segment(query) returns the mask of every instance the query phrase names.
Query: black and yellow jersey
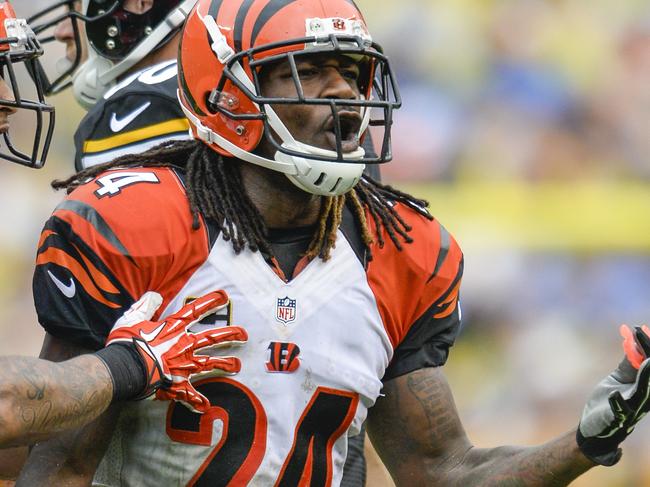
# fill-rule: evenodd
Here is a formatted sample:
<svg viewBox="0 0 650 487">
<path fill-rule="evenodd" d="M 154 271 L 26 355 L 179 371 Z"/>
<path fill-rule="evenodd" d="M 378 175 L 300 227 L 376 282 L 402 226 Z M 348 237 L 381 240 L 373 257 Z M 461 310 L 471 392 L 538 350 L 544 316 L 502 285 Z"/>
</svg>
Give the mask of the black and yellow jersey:
<svg viewBox="0 0 650 487">
<path fill-rule="evenodd" d="M 189 124 L 180 107 L 177 98 L 177 67 L 176 60 L 161 63 L 131 75 L 107 92 L 101 100 L 89 111 L 80 124 L 75 134 L 75 167 L 77 171 L 110 161 L 125 154 L 140 153 L 168 140 L 181 140 L 189 138 Z"/>
</svg>

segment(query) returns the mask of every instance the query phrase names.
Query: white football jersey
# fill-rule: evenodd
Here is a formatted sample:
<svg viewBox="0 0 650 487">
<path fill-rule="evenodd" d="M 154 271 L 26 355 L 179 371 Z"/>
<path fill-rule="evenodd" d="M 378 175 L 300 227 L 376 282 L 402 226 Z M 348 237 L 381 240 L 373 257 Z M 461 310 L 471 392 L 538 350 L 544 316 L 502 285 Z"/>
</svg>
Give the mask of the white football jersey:
<svg viewBox="0 0 650 487">
<path fill-rule="evenodd" d="M 147 400 L 126 405 L 119 419 L 115 433 L 95 477 L 94 486 L 204 486 L 339 485 L 347 453 L 348 436 L 357 434 L 382 389 L 382 381 L 423 367 L 443 364 L 459 327 L 458 291 L 462 269 L 462 253 L 451 236 L 437 223 L 398 203 L 395 208 L 411 227 L 412 242 L 399 251 L 392 243 L 372 246 L 372 260 L 368 261 L 350 217 L 338 232 L 336 244 L 328 261 L 316 259 L 304 264 L 290 282 L 261 254 L 247 249 L 236 255 L 229 242 L 203 222 L 199 230 L 193 230 L 181 175 L 169 169 L 144 169 L 112 172 L 75 190 L 57 209 L 43 231 L 35 279 L 39 317 L 47 332 L 90 344 L 110 330 L 111 319 L 147 290 L 159 290 L 165 299 L 161 319 L 182 307 L 187 301 L 219 288 L 225 290 L 232 301 L 228 322 L 245 328 L 250 338 L 246 344 L 215 353 L 240 357 L 242 372 L 230 377 L 206 377 L 197 382 L 197 389 L 210 399 L 212 410 L 202 416 L 177 403 Z M 80 284 L 76 297 L 63 297 L 46 272 L 53 269 L 59 279 L 70 277 Z M 88 329 L 84 315 L 107 316 L 105 328 Z M 222 316 L 211 316 L 195 327 L 226 326 Z"/>
</svg>

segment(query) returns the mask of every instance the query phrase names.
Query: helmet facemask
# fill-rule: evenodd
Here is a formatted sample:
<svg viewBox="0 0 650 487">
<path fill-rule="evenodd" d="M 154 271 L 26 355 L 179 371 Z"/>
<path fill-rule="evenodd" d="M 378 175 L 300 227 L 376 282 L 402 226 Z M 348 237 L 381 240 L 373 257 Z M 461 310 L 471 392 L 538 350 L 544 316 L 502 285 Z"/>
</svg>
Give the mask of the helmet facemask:
<svg viewBox="0 0 650 487">
<path fill-rule="evenodd" d="M 84 60 L 83 55 L 87 50 L 86 41 L 81 28 L 81 23 L 93 22 L 96 18 L 85 16 L 75 8 L 75 4 L 81 4 L 80 0 L 61 0 L 50 5 L 29 18 L 28 22 L 36 34 L 41 45 L 45 46 L 56 41 L 54 31 L 61 22 L 70 21 L 75 52 L 73 60 L 65 56 L 57 61 L 54 70 L 45 67 L 40 60 L 36 61 L 36 71 L 43 85 L 45 95 L 49 96 L 59 93 L 72 85 L 73 75 Z M 119 2 L 115 1 L 101 16 L 113 14 Z"/>
<path fill-rule="evenodd" d="M 0 99 L 0 109 L 15 113 L 11 115 L 10 128 L 2 134 L 3 146 L 0 150 L 0 158 L 33 168 L 43 167 L 51 143 L 54 127 L 54 108 L 45 102 L 43 88 L 36 67 L 36 60 L 43 52 L 33 32 L 24 20 L 12 18 L 4 20 L 5 37 L 0 39 L 0 67 L 3 80 L 11 90 L 13 99 Z M 35 75 L 34 83 L 29 85 L 21 81 L 15 69 L 22 64 L 28 72 Z M 11 125 L 21 124 L 21 129 L 16 137 L 11 135 Z M 24 78 L 29 79 L 28 75 L 24 72 Z M 29 91 L 29 97 L 24 95 Z"/>
</svg>

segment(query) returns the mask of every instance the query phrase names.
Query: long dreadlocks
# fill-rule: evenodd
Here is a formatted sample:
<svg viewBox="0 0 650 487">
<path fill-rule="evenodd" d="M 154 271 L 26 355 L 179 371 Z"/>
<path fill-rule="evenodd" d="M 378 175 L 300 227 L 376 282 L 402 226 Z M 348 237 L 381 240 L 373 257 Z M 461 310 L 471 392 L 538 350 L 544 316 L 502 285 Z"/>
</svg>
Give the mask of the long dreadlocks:
<svg viewBox="0 0 650 487">
<path fill-rule="evenodd" d="M 54 189 L 66 189 L 68 193 L 106 170 L 118 168 L 151 167 L 178 167 L 186 169 L 188 199 L 193 217 L 193 227 L 199 229 L 199 214 L 218 224 L 225 240 L 230 240 L 236 253 L 241 252 L 247 245 L 253 251 L 260 251 L 268 255 L 272 253 L 267 237 L 268 233 L 264 220 L 244 189 L 238 165 L 231 163 L 204 144 L 194 141 L 169 141 L 141 154 L 126 155 L 104 164 L 85 169 L 65 180 L 56 180 L 51 184 Z M 316 231 L 305 255 L 310 258 L 318 257 L 328 260 L 336 239 L 336 233 L 341 223 L 345 205 L 352 210 L 361 231 L 361 238 L 371 259 L 370 246 L 373 240 L 366 217 L 366 209 L 375 224 L 377 243 L 381 248 L 385 244 L 382 234 L 384 229 L 395 246 L 402 251 L 402 242 L 411 243 L 412 239 L 408 233 L 411 229 L 394 208 L 394 202 L 401 202 L 428 218 L 433 219 L 426 210 L 429 203 L 365 177 L 355 187 L 345 195 L 333 197 L 324 197 Z"/>
</svg>

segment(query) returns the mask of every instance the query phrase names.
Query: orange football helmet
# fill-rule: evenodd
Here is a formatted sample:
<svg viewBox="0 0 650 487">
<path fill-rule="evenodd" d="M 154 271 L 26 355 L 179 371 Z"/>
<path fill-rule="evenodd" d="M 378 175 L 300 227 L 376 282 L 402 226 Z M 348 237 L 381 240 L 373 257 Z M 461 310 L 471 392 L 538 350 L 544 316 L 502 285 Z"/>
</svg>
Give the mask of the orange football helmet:
<svg viewBox="0 0 650 487">
<path fill-rule="evenodd" d="M 41 168 L 44 164 L 53 135 L 54 125 L 54 108 L 45 102 L 41 83 L 37 75 L 32 81 L 26 73 L 25 78 L 33 82 L 33 86 L 25 85 L 21 78 L 21 84 L 14 68 L 22 62 L 29 73 L 34 74 L 36 60 L 43 52 L 41 47 L 34 33 L 24 19 L 18 19 L 9 1 L 0 0 L 0 65 L 1 75 L 5 82 L 12 91 L 12 98 L 6 99 L 0 99 L 0 108 L 12 113 L 16 112 L 29 113 L 33 116 L 33 136 L 24 148 L 19 148 L 10 135 L 11 129 L 3 131 L 2 135 L 4 142 L 0 150 L 0 158 L 33 168 Z M 24 99 L 20 93 L 31 89 L 36 96 L 36 100 Z"/>
<path fill-rule="evenodd" d="M 182 36 L 179 52 L 179 99 L 195 136 L 223 155 L 235 157 L 283 173 L 301 189 L 315 194 L 338 195 L 348 191 L 359 181 L 366 163 L 383 163 L 391 159 L 390 134 L 393 110 L 400 107 L 401 101 L 395 78 L 380 46 L 373 42 L 362 14 L 351 0 L 285 0 L 281 1 L 255 0 L 199 0 L 187 20 Z M 305 98 L 295 61 L 305 55 L 322 53 L 352 57 L 361 69 L 359 99 Z M 299 104 L 330 106 L 334 122 L 333 132 L 336 136 L 336 150 L 327 150 L 297 141 L 270 105 Z M 359 110 L 363 120 L 357 133 L 361 140 L 369 125 L 383 127 L 382 147 L 377 157 L 367 157 L 362 147 L 348 153 L 342 150 L 342 134 L 347 128 L 337 112 L 345 107 Z M 262 68 L 280 62 L 289 62 L 297 96 L 289 98 L 270 98 L 261 96 L 259 74 Z M 276 150 L 274 158 L 267 158 L 253 152 L 264 136 Z M 371 120 L 371 111 L 380 113 L 379 119 Z"/>
</svg>

